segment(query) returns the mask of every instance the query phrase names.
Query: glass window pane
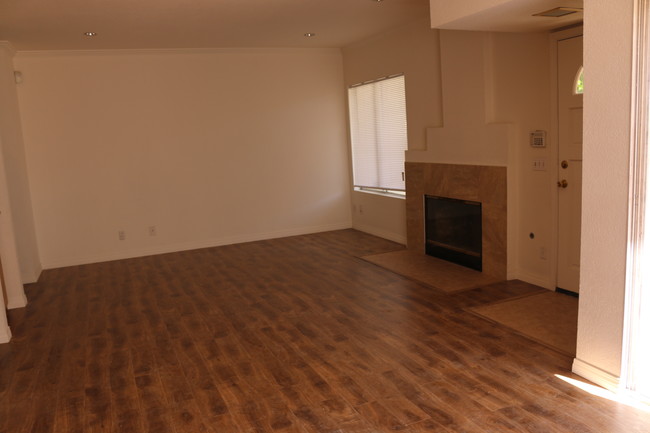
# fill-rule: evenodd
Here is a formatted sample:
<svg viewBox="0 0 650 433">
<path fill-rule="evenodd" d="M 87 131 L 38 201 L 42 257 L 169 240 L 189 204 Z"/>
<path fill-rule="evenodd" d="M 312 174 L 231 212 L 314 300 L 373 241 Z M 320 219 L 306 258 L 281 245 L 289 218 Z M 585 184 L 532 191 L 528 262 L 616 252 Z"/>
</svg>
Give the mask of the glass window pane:
<svg viewBox="0 0 650 433">
<path fill-rule="evenodd" d="M 577 95 L 579 94 L 583 94 L 584 92 L 584 68 L 581 66 L 577 74 L 576 73 L 576 78 L 574 84 L 573 94 Z"/>
<path fill-rule="evenodd" d="M 404 153 L 407 148 L 407 131 L 404 75 L 349 88 L 349 108 L 352 150 L 354 186 L 392 190 L 405 190 L 404 174 Z"/>
</svg>

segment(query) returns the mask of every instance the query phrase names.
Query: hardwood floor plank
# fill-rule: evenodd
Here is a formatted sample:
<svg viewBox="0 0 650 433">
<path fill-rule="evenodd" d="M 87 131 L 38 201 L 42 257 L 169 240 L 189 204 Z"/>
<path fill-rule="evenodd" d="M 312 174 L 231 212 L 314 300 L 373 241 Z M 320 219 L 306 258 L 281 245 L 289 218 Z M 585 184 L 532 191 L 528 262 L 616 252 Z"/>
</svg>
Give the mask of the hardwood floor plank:
<svg viewBox="0 0 650 433">
<path fill-rule="evenodd" d="M 122 432 L 138 432 L 143 430 L 143 421 L 141 413 L 134 373 L 131 364 L 130 355 L 130 351 L 124 350 L 121 344 L 117 346 L 117 350 L 113 352 L 109 361 L 109 378 L 111 393 L 111 400 L 113 417 L 113 421 L 115 428 Z"/>
<path fill-rule="evenodd" d="M 169 410 L 170 406 L 165 395 L 160 379 L 156 373 L 136 376 L 135 379 L 140 406 L 143 416 L 143 424 L 145 432 L 168 433 L 173 432 L 172 425 L 169 414 Z"/>
<path fill-rule="evenodd" d="M 394 416 L 381 403 L 374 401 L 357 407 L 356 410 L 368 421 L 377 428 L 386 429 L 390 431 L 397 430 L 402 430 L 406 427 Z"/>
<path fill-rule="evenodd" d="M 174 428 L 177 433 L 219 433 L 214 429 L 214 425 L 203 420 L 199 410 L 192 400 L 182 402 L 182 403 L 177 406 L 170 409 L 171 414 L 170 415 Z"/>
<path fill-rule="evenodd" d="M 51 430 L 56 433 L 84 433 L 84 420 L 85 404 L 83 394 L 74 395 L 72 394 L 66 394 L 66 395 L 58 397 L 53 429 Z"/>
</svg>

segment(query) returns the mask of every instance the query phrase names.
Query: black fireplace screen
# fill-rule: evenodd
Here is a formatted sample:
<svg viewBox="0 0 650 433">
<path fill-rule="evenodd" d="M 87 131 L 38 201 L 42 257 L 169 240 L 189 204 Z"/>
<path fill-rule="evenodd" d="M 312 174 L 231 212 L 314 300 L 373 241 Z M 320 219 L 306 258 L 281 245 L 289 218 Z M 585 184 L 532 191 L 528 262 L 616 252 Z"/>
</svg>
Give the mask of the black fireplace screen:
<svg viewBox="0 0 650 433">
<path fill-rule="evenodd" d="M 433 196 L 425 196 L 425 214 L 426 254 L 456 263 L 482 272 L 482 212 L 481 203 Z"/>
</svg>

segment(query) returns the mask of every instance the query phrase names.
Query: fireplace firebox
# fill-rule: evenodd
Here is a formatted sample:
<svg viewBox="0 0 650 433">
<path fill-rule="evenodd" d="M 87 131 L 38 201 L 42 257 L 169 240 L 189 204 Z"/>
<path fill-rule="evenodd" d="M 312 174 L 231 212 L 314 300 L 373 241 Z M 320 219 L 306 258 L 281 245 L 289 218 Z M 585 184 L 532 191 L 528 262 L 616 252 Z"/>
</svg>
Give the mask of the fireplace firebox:
<svg viewBox="0 0 650 433">
<path fill-rule="evenodd" d="M 425 252 L 429 255 L 465 266 L 482 272 L 482 204 L 477 202 L 425 195 Z"/>
</svg>

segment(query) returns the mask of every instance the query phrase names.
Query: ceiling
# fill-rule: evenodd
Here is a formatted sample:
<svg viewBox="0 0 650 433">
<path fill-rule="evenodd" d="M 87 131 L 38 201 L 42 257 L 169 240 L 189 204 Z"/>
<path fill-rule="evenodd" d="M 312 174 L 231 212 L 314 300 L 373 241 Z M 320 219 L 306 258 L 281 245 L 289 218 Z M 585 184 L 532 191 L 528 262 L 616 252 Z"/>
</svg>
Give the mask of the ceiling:
<svg viewBox="0 0 650 433">
<path fill-rule="evenodd" d="M 145 0 L 0 0 L 0 40 L 7 40 L 18 50 L 188 48 L 237 47 L 342 47 L 388 29 L 429 16 L 429 0 Z M 94 37 L 83 36 L 88 31 L 98 33 Z M 307 32 L 316 33 L 314 37 L 304 37 Z"/>
<path fill-rule="evenodd" d="M 534 14 L 547 11 L 558 7 L 583 8 L 583 0 L 456 0 L 464 2 L 450 6 L 447 0 L 431 0 L 431 22 L 434 27 L 444 29 L 511 32 L 536 32 L 547 31 L 583 22 L 583 11 L 560 17 L 546 17 L 534 16 Z"/>
</svg>

